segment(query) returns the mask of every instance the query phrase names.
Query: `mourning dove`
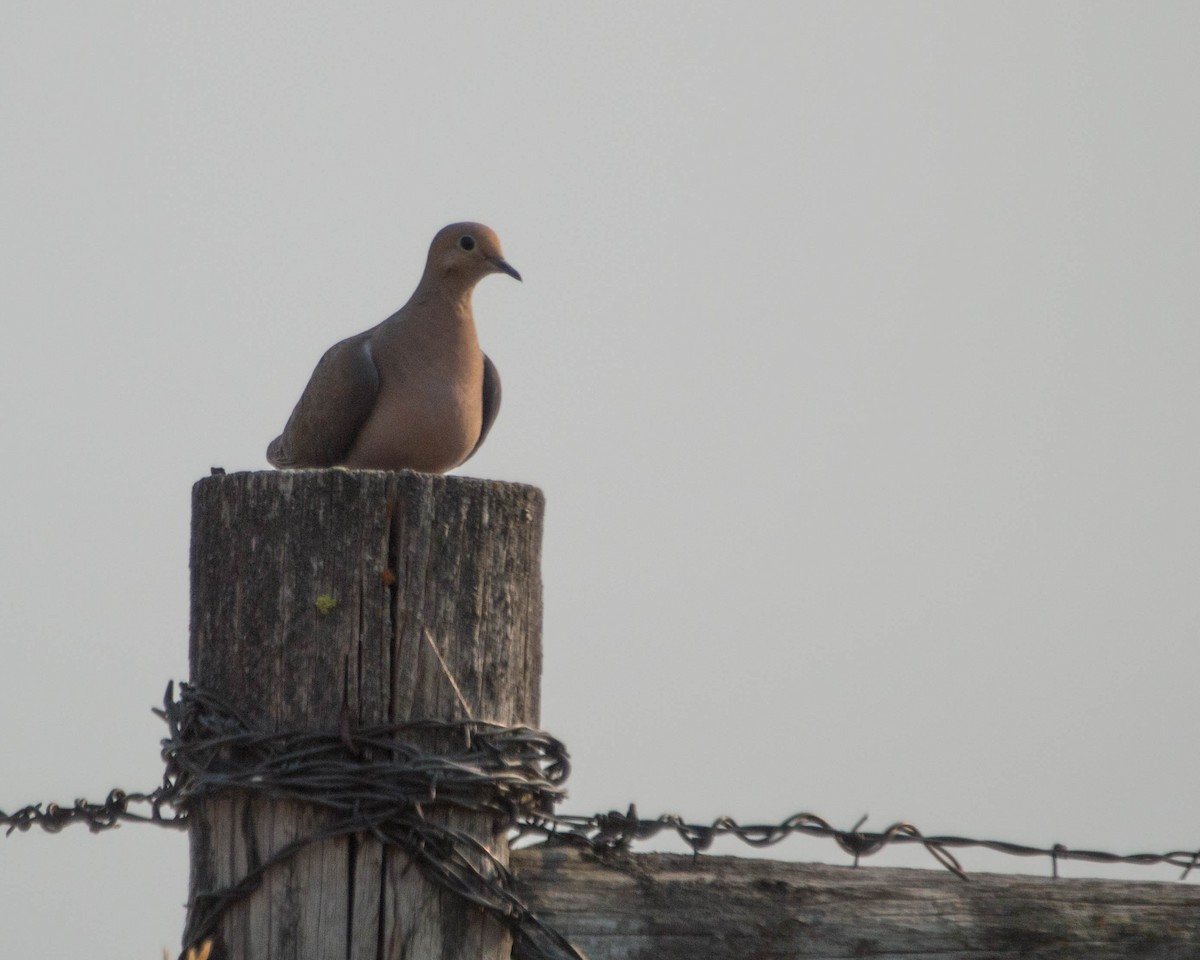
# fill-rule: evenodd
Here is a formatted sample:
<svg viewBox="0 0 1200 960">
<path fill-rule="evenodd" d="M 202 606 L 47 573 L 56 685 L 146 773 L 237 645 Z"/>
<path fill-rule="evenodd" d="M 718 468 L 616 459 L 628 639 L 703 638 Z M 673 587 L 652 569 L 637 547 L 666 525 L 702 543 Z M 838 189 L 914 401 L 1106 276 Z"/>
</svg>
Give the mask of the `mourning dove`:
<svg viewBox="0 0 1200 960">
<path fill-rule="evenodd" d="M 484 225 L 467 222 L 448 225 L 434 236 L 420 283 L 407 303 L 383 323 L 334 345 L 321 358 L 281 435 L 270 443 L 266 457 L 277 468 L 336 466 L 443 473 L 465 462 L 483 442 L 498 413 L 501 392 L 498 371 L 479 346 L 471 306 L 471 294 L 476 283 L 488 274 L 502 272 L 520 280 L 520 274 L 505 260 L 496 234 Z"/>
</svg>

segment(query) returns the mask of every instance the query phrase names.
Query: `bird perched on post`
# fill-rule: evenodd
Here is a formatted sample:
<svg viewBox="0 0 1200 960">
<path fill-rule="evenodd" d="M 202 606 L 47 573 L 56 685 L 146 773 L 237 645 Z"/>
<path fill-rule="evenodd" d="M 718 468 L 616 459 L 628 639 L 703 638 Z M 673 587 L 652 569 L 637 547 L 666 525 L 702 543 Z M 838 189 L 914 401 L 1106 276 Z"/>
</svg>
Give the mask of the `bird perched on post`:
<svg viewBox="0 0 1200 960">
<path fill-rule="evenodd" d="M 483 442 L 497 415 L 501 392 L 498 371 L 479 346 L 471 306 L 471 294 L 478 280 L 492 273 L 505 273 L 521 281 L 520 274 L 505 260 L 496 234 L 482 223 L 454 223 L 440 230 L 432 240 L 423 276 L 409 301 L 389 318 L 369 330 L 336 343 L 321 358 L 280 436 L 270 443 L 266 458 L 278 468 L 343 467 L 443 473 L 465 462 Z"/>
</svg>

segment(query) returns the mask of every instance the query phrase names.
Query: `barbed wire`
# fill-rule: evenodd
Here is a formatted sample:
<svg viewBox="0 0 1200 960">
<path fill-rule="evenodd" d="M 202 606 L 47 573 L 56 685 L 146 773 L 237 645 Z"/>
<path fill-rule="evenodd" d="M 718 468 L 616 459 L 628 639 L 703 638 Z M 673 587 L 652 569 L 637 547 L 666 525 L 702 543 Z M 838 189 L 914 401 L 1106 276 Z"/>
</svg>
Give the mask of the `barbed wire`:
<svg viewBox="0 0 1200 960">
<path fill-rule="evenodd" d="M 534 841 L 581 846 L 601 855 L 626 850 L 661 833 L 673 833 L 698 856 L 722 836 L 766 848 L 798 834 L 832 840 L 858 864 L 860 860 L 891 845 L 919 844 L 941 865 L 965 881 L 969 878 L 951 849 L 980 848 L 1014 856 L 1050 858 L 1054 878 L 1060 861 L 1175 866 L 1184 880 L 1200 860 L 1200 850 L 1126 854 L 941 835 L 928 837 L 910 822 L 897 822 L 878 832 L 864 830 L 865 817 L 847 831 L 804 811 L 775 824 L 740 824 L 729 816 L 695 825 L 674 814 L 642 819 L 635 808 L 583 816 L 554 813 L 571 768 L 564 744 L 540 730 L 475 721 L 416 720 L 354 729 L 345 715 L 335 732 L 289 731 L 265 733 L 215 695 L 183 683 L 177 699 L 170 684 L 158 715 L 167 722 L 169 734 L 162 742 L 164 780 L 155 790 L 137 794 L 114 788 L 100 804 L 77 799 L 73 805 L 31 804 L 0 817 L 7 834 L 36 827 L 55 833 L 73 823 L 84 823 L 95 833 L 130 821 L 186 829 L 194 804 L 233 791 L 317 805 L 333 815 L 328 825 L 287 845 L 228 888 L 197 893 L 189 909 L 183 947 L 197 947 L 215 933 L 226 910 L 258 888 L 267 872 L 311 844 L 335 837 L 362 834 L 403 850 L 430 880 L 493 915 L 511 930 L 519 955 L 532 960 L 582 960 L 581 954 L 558 932 L 537 918 L 514 892 L 514 878 L 477 837 L 445 825 L 445 810 L 487 813 L 512 842 Z"/>
<path fill-rule="evenodd" d="M 443 809 L 486 813 L 502 833 L 526 814 L 550 813 L 569 771 L 567 752 L 559 740 L 532 728 L 479 721 L 416 720 L 354 729 L 345 715 L 337 732 L 285 731 L 266 734 L 215 695 L 184 684 L 176 701 L 169 687 L 162 713 L 170 732 L 162 752 L 175 787 L 175 805 L 187 811 L 195 802 L 232 791 L 315 804 L 334 815 L 334 820 L 319 830 L 282 848 L 232 886 L 194 897 L 184 938 L 185 946 L 199 944 L 214 934 L 226 909 L 258 887 L 267 871 L 314 842 L 354 834 L 368 834 L 387 845 L 399 847 L 420 866 L 426 877 L 503 921 L 529 957 L 584 959 L 563 936 L 541 922 L 513 892 L 513 875 L 478 838 L 440 822 L 434 815 Z"/>
<path fill-rule="evenodd" d="M 92 832 L 99 832 L 119 826 L 122 821 L 153 823 L 163 826 L 186 829 L 186 815 L 181 813 L 163 815 L 163 808 L 174 803 L 173 788 L 161 786 L 148 793 L 128 793 L 118 787 L 111 790 L 104 801 L 97 803 L 77 798 L 71 806 L 63 806 L 54 802 L 31 804 L 9 813 L 0 810 L 0 826 L 6 827 L 5 836 L 17 831 L 26 831 L 35 826 L 55 834 L 73 823 L 85 823 Z M 131 809 L 135 805 L 148 807 L 148 812 L 143 814 Z"/>
<path fill-rule="evenodd" d="M 1066 860 L 1146 866 L 1167 864 L 1183 870 L 1179 879 L 1184 881 L 1200 861 L 1200 850 L 1129 854 L 1070 848 L 1060 843 L 1045 847 L 951 835 L 926 836 L 910 822 L 897 822 L 880 832 L 862 831 L 866 816 L 848 830 L 834 827 L 822 817 L 802 811 L 776 824 L 744 825 L 725 815 L 707 824 L 688 823 L 681 816 L 670 814 L 651 819 L 640 818 L 634 805 L 625 814 L 616 811 L 588 816 L 560 814 L 544 818 L 527 817 L 517 826 L 517 837 L 539 836 L 549 843 L 582 845 L 595 852 L 629 849 L 634 843 L 648 840 L 663 832 L 674 833 L 697 854 L 707 851 L 718 837 L 731 836 L 753 847 L 769 847 L 797 834 L 834 840 L 859 865 L 860 858 L 874 854 L 890 845 L 920 844 L 937 862 L 965 881 L 970 877 L 948 848 L 977 848 L 1020 857 L 1045 857 L 1051 860 L 1053 879 L 1059 879 L 1058 864 Z"/>
</svg>

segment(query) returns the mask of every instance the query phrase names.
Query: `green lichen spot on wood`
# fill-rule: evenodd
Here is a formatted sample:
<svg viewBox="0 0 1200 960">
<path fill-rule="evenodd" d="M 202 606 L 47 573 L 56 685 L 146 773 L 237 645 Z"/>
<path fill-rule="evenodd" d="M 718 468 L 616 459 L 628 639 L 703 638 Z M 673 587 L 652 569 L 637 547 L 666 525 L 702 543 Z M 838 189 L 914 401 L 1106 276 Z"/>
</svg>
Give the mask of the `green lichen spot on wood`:
<svg viewBox="0 0 1200 960">
<path fill-rule="evenodd" d="M 336 599 L 329 595 L 319 595 L 315 601 L 315 606 L 319 613 L 323 615 L 327 615 L 335 609 L 338 603 Z"/>
</svg>

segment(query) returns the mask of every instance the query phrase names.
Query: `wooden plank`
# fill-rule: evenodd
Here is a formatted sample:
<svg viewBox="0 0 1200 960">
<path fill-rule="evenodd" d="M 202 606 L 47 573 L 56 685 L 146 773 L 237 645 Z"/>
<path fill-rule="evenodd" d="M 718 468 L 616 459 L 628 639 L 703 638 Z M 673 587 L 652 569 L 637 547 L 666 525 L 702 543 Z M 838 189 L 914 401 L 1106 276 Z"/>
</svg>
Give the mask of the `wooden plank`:
<svg viewBox="0 0 1200 960">
<path fill-rule="evenodd" d="M 408 473 L 323 470 L 220 475 L 200 480 L 193 492 L 191 678 L 267 730 L 338 730 L 344 715 L 360 726 L 421 718 L 482 720 L 537 725 L 541 660 L 541 492 L 528 486 Z M 308 847 L 268 872 L 260 889 L 231 909 L 221 924 L 215 960 L 308 960 L 315 957 L 505 960 L 509 954 L 507 935 L 495 921 L 431 885 L 403 855 L 359 835 L 333 839 Z M 192 896 L 232 884 L 292 840 L 309 835 L 329 822 L 329 815 L 311 807 L 235 794 L 201 805 L 192 813 Z M 489 815 L 453 813 L 454 824 L 487 843 L 503 860 L 507 848 Z"/>
<path fill-rule="evenodd" d="M 537 847 L 512 853 L 522 895 L 541 918 L 558 928 L 592 960 L 756 960 L 860 958 L 907 960 L 1054 958 L 1058 960 L 1170 960 L 1200 957 L 1200 886 L 1188 883 L 1049 879 L 973 873 L 968 881 L 934 870 L 833 866 L 702 855 L 624 854 L 603 858 L 574 849 Z"/>
</svg>

